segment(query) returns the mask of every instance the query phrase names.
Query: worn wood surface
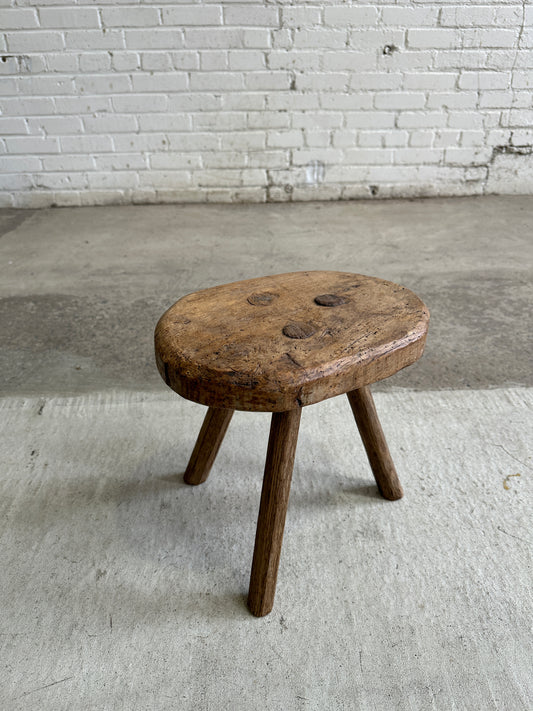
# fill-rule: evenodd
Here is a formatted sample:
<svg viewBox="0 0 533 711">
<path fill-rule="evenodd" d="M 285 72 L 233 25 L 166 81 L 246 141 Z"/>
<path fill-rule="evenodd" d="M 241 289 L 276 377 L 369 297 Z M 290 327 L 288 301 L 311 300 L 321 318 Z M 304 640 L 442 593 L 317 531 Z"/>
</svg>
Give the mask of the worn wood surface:
<svg viewBox="0 0 533 711">
<path fill-rule="evenodd" d="M 207 478 L 214 462 L 232 417 L 234 410 L 209 408 L 205 418 L 184 476 L 185 483 L 192 485 L 202 484 Z"/>
<path fill-rule="evenodd" d="M 183 297 L 161 317 L 155 332 L 156 361 L 161 374 L 167 384 L 185 398 L 217 408 L 280 412 L 311 404 L 364 386 L 387 377 L 417 360 L 423 351 L 429 318 L 428 310 L 420 299 L 408 289 L 388 281 L 361 275 L 341 272 L 309 271 L 263 277 L 210 288 Z"/>
<path fill-rule="evenodd" d="M 301 408 L 282 413 L 273 413 L 267 453 L 256 535 L 248 598 L 248 607 L 254 616 L 263 616 L 269 613 L 273 606 L 286 514 L 289 497 L 293 466 L 301 413 Z"/>
<path fill-rule="evenodd" d="M 403 490 L 396 472 L 375 407 L 374 401 L 369 387 L 365 387 L 352 391 L 347 394 L 371 467 L 379 489 L 383 497 L 390 500 L 400 499 L 403 495 Z"/>
</svg>

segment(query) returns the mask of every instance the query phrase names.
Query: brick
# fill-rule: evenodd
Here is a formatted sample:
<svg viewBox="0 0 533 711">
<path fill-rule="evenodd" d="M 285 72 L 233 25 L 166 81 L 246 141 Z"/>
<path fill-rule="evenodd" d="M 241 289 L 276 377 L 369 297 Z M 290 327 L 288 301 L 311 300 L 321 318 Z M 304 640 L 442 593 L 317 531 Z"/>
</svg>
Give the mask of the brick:
<svg viewBox="0 0 533 711">
<path fill-rule="evenodd" d="M 446 51 L 437 52 L 435 56 L 434 66 L 436 70 L 443 69 L 458 69 L 462 70 L 475 69 L 486 69 L 488 52 L 480 50 L 468 50 L 459 49 L 452 51 Z"/>
<path fill-rule="evenodd" d="M 485 145 L 486 138 L 485 137 L 485 132 L 480 130 L 461 131 L 461 146 L 465 147 L 474 146 L 481 146 Z"/>
<path fill-rule="evenodd" d="M 105 133 L 103 134 L 120 133 L 124 133 L 135 132 L 138 128 L 138 124 L 137 117 L 128 114 L 122 115 L 113 113 L 97 116 L 84 117 L 83 124 L 87 133 L 94 134 Z"/>
<path fill-rule="evenodd" d="M 173 112 L 199 112 L 216 111 L 222 109 L 222 97 L 213 95 L 212 93 L 190 93 L 181 93 L 169 96 L 168 105 L 168 111 Z"/>
<path fill-rule="evenodd" d="M 77 54 L 63 53 L 60 54 L 48 53 L 46 55 L 46 62 L 49 72 L 77 72 L 79 69 L 79 58 Z"/>
<path fill-rule="evenodd" d="M 41 7 L 39 10 L 40 23 L 42 28 L 62 28 L 66 29 L 87 28 L 100 28 L 100 23 L 97 9 L 93 8 L 74 7 L 70 8 L 66 7 L 57 8 L 45 7 Z"/>
<path fill-rule="evenodd" d="M 407 145 L 408 140 L 409 136 L 408 132 L 403 130 L 393 130 L 395 131 L 388 132 L 384 134 L 384 145 L 387 147 L 392 147 L 403 146 Z"/>
<path fill-rule="evenodd" d="M 316 29 L 312 30 L 303 29 L 295 31 L 294 40 L 294 47 L 299 48 L 340 49 L 345 47 L 346 39 L 346 32 L 337 30 Z"/>
<path fill-rule="evenodd" d="M 411 130 L 408 141 L 408 146 L 418 148 L 423 147 L 429 147 L 433 144 L 435 136 L 435 132 L 432 130 L 427 130 L 422 129 L 418 130 Z"/>
<path fill-rule="evenodd" d="M 505 89 L 510 86 L 511 76 L 511 72 L 502 72 L 482 71 L 480 72 L 464 72 L 460 75 L 458 85 L 462 89 L 472 89 L 476 90 L 485 89 Z"/>
<path fill-rule="evenodd" d="M 27 126 L 23 118 L 10 118 L 0 117 L 0 135 L 17 134 L 27 134 L 28 130 Z"/>
<path fill-rule="evenodd" d="M 247 155 L 243 153 L 239 153 L 232 151 L 227 152 L 221 152 L 211 153 L 203 156 L 203 159 L 198 161 L 199 164 L 195 167 L 199 168 L 203 167 L 207 169 L 230 168 L 244 168 L 247 164 Z"/>
<path fill-rule="evenodd" d="M 245 88 L 252 91 L 284 90 L 289 89 L 291 82 L 291 77 L 289 73 L 285 72 L 246 72 L 244 76 L 245 84 Z"/>
<path fill-rule="evenodd" d="M 386 92 L 375 95 L 374 103 L 376 108 L 393 110 L 418 109 L 423 108 L 426 102 L 426 97 L 424 93 L 415 93 L 407 92 L 399 93 Z"/>
<path fill-rule="evenodd" d="M 232 6 L 227 4 L 224 8 L 224 20 L 226 25 L 268 27 L 278 27 L 280 22 L 279 15 L 279 11 L 276 7 L 255 5 L 250 7 L 244 5 Z"/>
<path fill-rule="evenodd" d="M 450 128 L 469 129 L 479 129 L 483 127 L 483 118 L 481 114 L 474 112 L 460 111 L 450 111 L 448 115 L 448 125 Z"/>
<path fill-rule="evenodd" d="M 371 112 L 347 112 L 345 117 L 346 127 L 349 128 L 366 128 L 370 129 L 389 128 L 393 128 L 395 123 L 395 114 L 392 112 L 385 112 L 373 111 Z"/>
<path fill-rule="evenodd" d="M 317 129 L 318 128 L 338 128 L 342 126 L 343 121 L 343 117 L 342 113 L 329 111 L 327 112 L 313 112 L 309 111 L 304 113 L 297 113 L 292 116 L 292 124 L 293 128 Z"/>
<path fill-rule="evenodd" d="M 55 107 L 53 99 L 47 98 L 23 97 L 25 98 L 7 98 L 2 100 L 2 108 L 4 116 L 22 116 L 26 117 L 32 115 L 43 115 L 55 113 Z"/>
<path fill-rule="evenodd" d="M 446 114 L 439 112 L 426 112 L 403 112 L 399 115 L 397 124 L 399 128 L 420 128 L 429 127 L 433 128 L 444 127 L 446 124 Z"/>
<path fill-rule="evenodd" d="M 152 7 L 138 7 L 130 6 L 128 7 L 105 7 L 100 10 L 103 26 L 123 28 L 128 27 L 143 27 L 148 34 L 149 29 L 160 24 L 159 9 Z"/>
<path fill-rule="evenodd" d="M 444 154 L 443 150 L 427 148 L 411 147 L 406 148 L 396 149 L 394 152 L 394 163 L 399 164 L 409 164 L 414 165 L 438 163 L 442 160 Z"/>
<path fill-rule="evenodd" d="M 202 50 L 199 52 L 200 62 L 200 67 L 202 71 L 220 71 L 228 69 L 228 52 L 225 50 Z"/>
<path fill-rule="evenodd" d="M 345 91 L 349 83 L 350 77 L 350 73 L 336 73 L 330 72 L 318 73 L 308 72 L 304 74 L 298 74 L 295 78 L 295 86 L 297 91 L 332 92 L 340 92 Z"/>
<path fill-rule="evenodd" d="M 186 28 L 184 31 L 184 46 L 188 48 L 205 49 L 235 49 L 247 47 L 270 46 L 270 36 L 267 30 L 251 30 L 223 27 L 214 32 L 207 28 L 196 28 L 192 29 Z"/>
<path fill-rule="evenodd" d="M 480 108 L 511 108 L 513 101 L 512 93 L 504 91 L 481 91 L 479 97 L 479 104 Z"/>
<path fill-rule="evenodd" d="M 307 6 L 297 7 L 289 7 L 285 6 L 281 9 L 282 17 L 282 25 L 294 28 L 305 26 L 308 27 L 313 25 L 317 25 L 321 23 L 321 10 L 316 7 Z"/>
<path fill-rule="evenodd" d="M 140 56 L 136 52 L 126 51 L 115 51 L 111 53 L 113 69 L 120 72 L 137 70 L 140 66 Z"/>
<path fill-rule="evenodd" d="M 462 47 L 462 41 L 461 35 L 456 29 L 409 29 L 407 33 L 408 46 L 412 48 L 433 48 L 431 49 L 445 48 Z"/>
<path fill-rule="evenodd" d="M 69 153 L 78 153 L 89 154 L 112 151 L 113 149 L 113 143 L 111 137 L 107 136 L 70 136 L 66 137 L 61 137 L 60 142 L 62 152 Z"/>
<path fill-rule="evenodd" d="M 11 52 L 25 52 L 48 51 L 63 49 L 64 45 L 63 37 L 60 32 L 46 31 L 35 31 L 31 32 L 6 32 L 7 49 Z"/>
<path fill-rule="evenodd" d="M 2 155 L 0 159 L 0 165 L 2 172 L 9 173 L 15 173 L 41 170 L 42 166 L 42 159 L 37 158 L 36 156 L 27 155 L 17 155 L 13 156 L 9 155 Z"/>
<path fill-rule="evenodd" d="M 63 114 L 74 114 L 79 115 L 110 111 L 111 109 L 111 97 L 107 96 L 76 96 L 72 97 L 58 97 L 54 100 L 57 112 Z"/>
<path fill-rule="evenodd" d="M 39 27 L 36 11 L 33 9 L 13 8 L 13 9 L 2 8 L 0 11 L 0 27 L 2 31 L 28 29 Z"/>
<path fill-rule="evenodd" d="M 371 90 L 375 91 L 382 90 L 392 90 L 401 88 L 403 78 L 401 73 L 386 73 L 375 72 L 371 73 L 359 73 L 352 75 L 350 83 L 350 88 L 354 90 Z"/>
<path fill-rule="evenodd" d="M 492 148 L 447 148 L 445 151 L 445 161 L 446 163 L 467 165 L 487 163 L 491 158 L 492 154 Z"/>
<path fill-rule="evenodd" d="M 60 155 L 54 155 L 44 156 L 42 159 L 43 170 L 48 171 L 57 172 L 72 171 L 78 171 L 93 170 L 95 166 L 94 158 L 89 155 L 73 155 L 64 154 Z"/>
<path fill-rule="evenodd" d="M 153 72 L 149 74 L 134 73 L 131 80 L 134 92 L 154 92 L 158 93 L 184 91 L 188 88 L 188 77 L 186 73 L 166 72 L 168 73 L 157 73 Z"/>
<path fill-rule="evenodd" d="M 458 78 L 458 73 L 450 73 L 429 72 L 425 73 L 412 73 L 403 75 L 403 87 L 408 90 L 416 89 L 420 90 L 439 91 L 443 91 L 450 90 L 454 88 Z M 472 88 L 470 87 L 460 87 L 463 88 Z"/>
<path fill-rule="evenodd" d="M 511 48 L 515 46 L 517 40 L 518 30 L 500 29 L 485 29 L 475 28 L 464 31 L 463 47 L 468 48 L 473 47 L 486 48 Z"/>
<path fill-rule="evenodd" d="M 123 31 L 116 30 L 112 30 L 105 32 L 101 30 L 94 30 L 89 29 L 85 30 L 78 30 L 66 31 L 64 34 L 66 48 L 76 50 L 88 50 L 93 51 L 97 49 L 123 49 L 125 45 L 124 35 Z"/>
<path fill-rule="evenodd" d="M 427 103 L 427 109 L 437 109 L 442 107 L 450 109 L 472 109 L 476 107 L 478 100 L 478 96 L 476 92 L 460 91 L 462 92 L 446 93 L 430 93 Z"/>
<path fill-rule="evenodd" d="M 78 134 L 83 132 L 83 126 L 80 118 L 73 116 L 55 116 L 51 117 L 28 118 L 28 124 L 29 132 L 33 135 L 38 135 L 44 131 L 47 135 L 59 135 Z"/>
<path fill-rule="evenodd" d="M 267 134 L 266 144 L 268 147 L 279 148 L 294 148 L 303 146 L 303 133 L 299 130 L 291 130 L 287 131 L 269 131 Z"/>
<path fill-rule="evenodd" d="M 182 29 L 160 29 L 150 31 L 137 29 L 125 30 L 125 46 L 129 49 L 137 50 L 142 49 L 181 49 L 184 45 L 184 41 Z"/>
<path fill-rule="evenodd" d="M 386 25 L 399 26 L 410 28 L 428 26 L 436 26 L 439 12 L 438 7 L 398 7 L 384 7 L 382 11 L 382 17 L 383 21 Z"/>
<path fill-rule="evenodd" d="M 247 127 L 251 129 L 288 128 L 290 124 L 290 117 L 288 113 L 286 113 L 268 111 L 249 112 L 247 119 Z"/>
<path fill-rule="evenodd" d="M 202 130 L 209 129 L 220 131 L 235 131 L 244 130 L 247 125 L 246 113 L 242 112 L 226 112 L 222 113 L 201 113 L 193 115 L 192 119 L 193 123 L 193 128 Z"/>
<path fill-rule="evenodd" d="M 348 70 L 354 72 L 353 78 L 355 79 L 356 73 L 372 70 L 376 69 L 376 58 L 371 53 L 365 52 L 358 52 L 351 50 L 352 51 L 328 52 L 323 56 L 323 69 L 326 71 L 339 71 Z"/>
<path fill-rule="evenodd" d="M 55 153 L 59 153 L 59 143 L 57 137 L 28 136 L 18 137 L 8 137 L 4 138 L 6 147 L 8 153 L 27 154 L 33 155 L 38 154 Z"/>
<path fill-rule="evenodd" d="M 139 184 L 138 175 L 130 171 L 120 171 L 102 172 L 94 171 L 87 173 L 87 179 L 88 187 L 97 189 L 108 188 L 117 188 L 121 189 L 134 188 Z"/>
<path fill-rule="evenodd" d="M 230 70 L 241 71 L 246 71 L 263 70 L 266 68 L 265 61 L 265 56 L 264 52 L 252 50 L 230 50 L 228 53 L 228 66 Z M 272 65 L 272 55 L 269 56 L 269 67 L 272 69 L 282 69 L 286 67 L 277 67 Z"/>
<path fill-rule="evenodd" d="M 210 90 L 223 92 L 224 91 L 236 91 L 244 89 L 244 77 L 242 73 L 216 72 L 210 72 L 205 74 L 197 73 L 192 74 L 190 78 L 190 89 L 193 91 L 203 91 Z"/>
<path fill-rule="evenodd" d="M 89 94 L 103 94 L 108 93 L 113 94 L 130 91 L 131 87 L 131 81 L 129 76 L 117 74 L 96 74 L 84 76 L 80 74 L 74 81 L 77 92 Z"/>
<path fill-rule="evenodd" d="M 221 97 L 219 96 L 224 111 L 261 111 L 265 109 L 266 105 L 266 97 L 269 95 L 268 92 L 259 92 L 249 93 L 228 93 Z"/>
<path fill-rule="evenodd" d="M 375 49 L 383 50 L 387 46 L 394 47 L 398 49 L 405 45 L 405 32 L 402 30 L 395 30 L 368 29 L 364 30 L 353 30 L 349 32 L 349 40 L 350 46 L 359 51 L 367 51 Z"/>
<path fill-rule="evenodd" d="M 440 26 L 463 27 L 476 27 L 493 24 L 494 16 L 494 9 L 490 6 L 464 6 L 455 7 L 443 7 L 440 16 Z"/>
<path fill-rule="evenodd" d="M 111 57 L 108 52 L 89 52 L 80 55 L 79 62 L 79 67 L 82 72 L 99 72 L 111 70 Z"/>
<path fill-rule="evenodd" d="M 304 142 L 305 146 L 313 148 L 324 148 L 329 146 L 331 138 L 329 131 L 306 131 L 304 134 Z"/>
<path fill-rule="evenodd" d="M 364 94 L 360 93 L 349 94 L 345 93 L 322 93 L 319 98 L 321 108 L 328 110 L 340 111 L 349 110 L 370 110 L 373 106 L 373 95 L 369 93 Z"/>
<path fill-rule="evenodd" d="M 357 27 L 366 26 L 371 26 L 376 24 L 378 16 L 378 8 L 371 6 L 350 6 L 326 6 L 324 10 L 324 24 L 332 26 L 353 26 Z"/>
<path fill-rule="evenodd" d="M 196 25 L 205 26 L 213 25 L 214 26 L 222 24 L 222 8 L 219 6 L 207 6 L 203 4 L 200 6 L 181 6 L 166 8 L 162 8 L 162 16 L 163 24 L 177 26 L 181 25 L 186 26 Z"/>
<path fill-rule="evenodd" d="M 148 166 L 148 160 L 147 156 L 136 153 L 117 153 L 113 154 L 106 154 L 94 156 L 93 161 L 97 170 L 145 170 Z"/>
<path fill-rule="evenodd" d="M 120 152 L 164 151 L 168 150 L 171 139 L 171 135 L 154 133 L 152 134 L 119 134 L 113 137 L 114 150 Z"/>
<path fill-rule="evenodd" d="M 165 113 L 160 114 L 155 113 L 144 115 L 140 115 L 138 118 L 139 127 L 141 131 L 156 132 L 164 131 L 177 132 L 190 130 L 191 126 L 191 117 L 187 114 Z"/>
<path fill-rule="evenodd" d="M 332 132 L 332 145 L 337 148 L 355 147 L 357 141 L 357 132 L 354 130 L 344 130 L 340 129 Z M 381 143 L 377 144 L 381 146 Z"/>
<path fill-rule="evenodd" d="M 145 71 L 161 71 L 170 70 L 173 66 L 172 58 L 169 52 L 162 51 L 157 52 L 143 52 L 140 57 L 141 61 L 141 68 Z"/>
<path fill-rule="evenodd" d="M 458 146 L 462 132 L 455 130 L 439 130 L 435 131 L 433 141 L 433 146 L 443 148 L 449 147 Z"/>
<path fill-rule="evenodd" d="M 180 51 L 178 52 L 171 52 L 170 55 L 173 67 L 179 70 L 193 70 L 199 68 L 199 53 L 190 51 Z"/>
<path fill-rule="evenodd" d="M 33 181 L 31 176 L 23 173 L 15 174 L 10 174 L 3 171 L 0 175 L 0 190 L 8 190 L 12 191 L 17 190 L 31 190 L 33 186 Z"/>
<path fill-rule="evenodd" d="M 382 147 L 377 147 L 375 148 L 361 148 L 349 149 L 345 151 L 345 157 L 347 162 L 353 165 L 388 165 L 392 163 L 393 151 Z"/>
<path fill-rule="evenodd" d="M 512 76 L 512 85 L 514 89 L 528 89 L 533 88 L 533 70 L 528 72 L 514 72 Z"/>
<path fill-rule="evenodd" d="M 112 103 L 115 110 L 121 113 L 131 113 L 158 112 L 163 111 L 167 108 L 168 98 L 165 94 L 148 94 L 132 95 L 117 95 L 112 97 Z"/>
<path fill-rule="evenodd" d="M 180 151 L 216 151 L 220 150 L 220 138 L 216 135 L 212 133 L 203 133 L 197 132 L 193 134 L 180 134 L 169 135 L 169 150 Z"/>
</svg>

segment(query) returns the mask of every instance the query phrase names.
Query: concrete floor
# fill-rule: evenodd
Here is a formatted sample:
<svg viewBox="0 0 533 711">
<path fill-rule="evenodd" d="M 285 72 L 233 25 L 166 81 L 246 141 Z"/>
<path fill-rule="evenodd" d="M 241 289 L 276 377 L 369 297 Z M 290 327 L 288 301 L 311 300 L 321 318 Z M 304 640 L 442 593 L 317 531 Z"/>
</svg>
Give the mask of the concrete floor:
<svg viewBox="0 0 533 711">
<path fill-rule="evenodd" d="M 533 710 L 532 503 L 532 255 L 533 199 L 524 196 L 440 200 L 229 206 L 159 206 L 0 211 L 0 367 L 0 459 L 0 707 L 8 709 L 231 709 L 462 710 L 529 711 Z M 371 274 L 402 283 L 419 294 L 431 309 L 432 320 L 426 354 L 420 362 L 375 387 L 377 404 L 407 496 L 395 503 L 379 499 L 344 397 L 304 410 L 275 606 L 271 615 L 258 621 L 244 607 L 268 427 L 266 415 L 237 412 L 208 484 L 193 489 L 180 480 L 205 410 L 168 392 L 156 371 L 152 351 L 152 330 L 161 312 L 183 294 L 216 283 L 298 269 L 335 269 Z"/>
</svg>

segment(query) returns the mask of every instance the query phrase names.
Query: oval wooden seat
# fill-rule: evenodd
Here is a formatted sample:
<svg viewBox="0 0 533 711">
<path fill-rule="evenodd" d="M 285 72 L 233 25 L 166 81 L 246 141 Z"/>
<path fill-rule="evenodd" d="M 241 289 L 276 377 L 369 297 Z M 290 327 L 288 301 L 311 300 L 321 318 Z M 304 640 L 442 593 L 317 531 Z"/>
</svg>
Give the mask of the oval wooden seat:
<svg viewBox="0 0 533 711">
<path fill-rule="evenodd" d="M 403 494 L 375 409 L 369 385 L 415 362 L 423 352 L 430 314 L 421 300 L 408 289 L 381 279 L 343 272 L 311 271 L 263 277 L 210 288 L 183 297 L 160 318 L 155 330 L 155 347 L 158 370 L 168 386 L 187 399 L 210 406 L 183 478 L 188 484 L 199 485 L 207 479 L 234 410 L 271 411 L 272 415 L 247 604 L 255 616 L 267 615 L 272 608 L 302 407 L 343 393 L 347 395 L 380 492 L 386 499 L 395 500 Z"/>
<path fill-rule="evenodd" d="M 388 281 L 356 274 L 324 271 L 310 271 L 284 274 L 247 280 L 203 290 L 183 297 L 162 316 L 156 328 L 155 342 L 158 368 L 166 383 L 183 397 L 213 407 L 243 410 L 281 412 L 312 404 L 385 378 L 416 361 L 422 354 L 430 315 L 423 302 L 408 289 Z"/>
</svg>

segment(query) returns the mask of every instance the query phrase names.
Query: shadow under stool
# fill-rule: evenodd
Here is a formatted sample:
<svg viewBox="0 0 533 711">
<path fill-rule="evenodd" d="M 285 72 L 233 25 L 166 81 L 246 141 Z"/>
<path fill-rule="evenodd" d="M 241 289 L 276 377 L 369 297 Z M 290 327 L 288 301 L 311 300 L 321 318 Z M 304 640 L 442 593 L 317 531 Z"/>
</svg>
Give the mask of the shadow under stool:
<svg viewBox="0 0 533 711">
<path fill-rule="evenodd" d="M 418 360 L 423 352 L 429 321 L 429 310 L 412 291 L 388 281 L 352 273 L 325 271 L 305 271 L 257 278 L 209 288 L 184 296 L 163 314 L 155 329 L 155 348 L 158 370 L 168 386 L 183 397 L 209 407 L 185 474 L 185 482 L 194 486 L 206 481 L 234 411 L 272 411 L 272 415 L 247 605 L 254 616 L 264 616 L 272 610 L 301 412 L 301 408 L 341 394 L 347 395 L 380 492 L 385 499 L 396 500 L 404 495 L 377 415 L 369 386 Z"/>
</svg>

